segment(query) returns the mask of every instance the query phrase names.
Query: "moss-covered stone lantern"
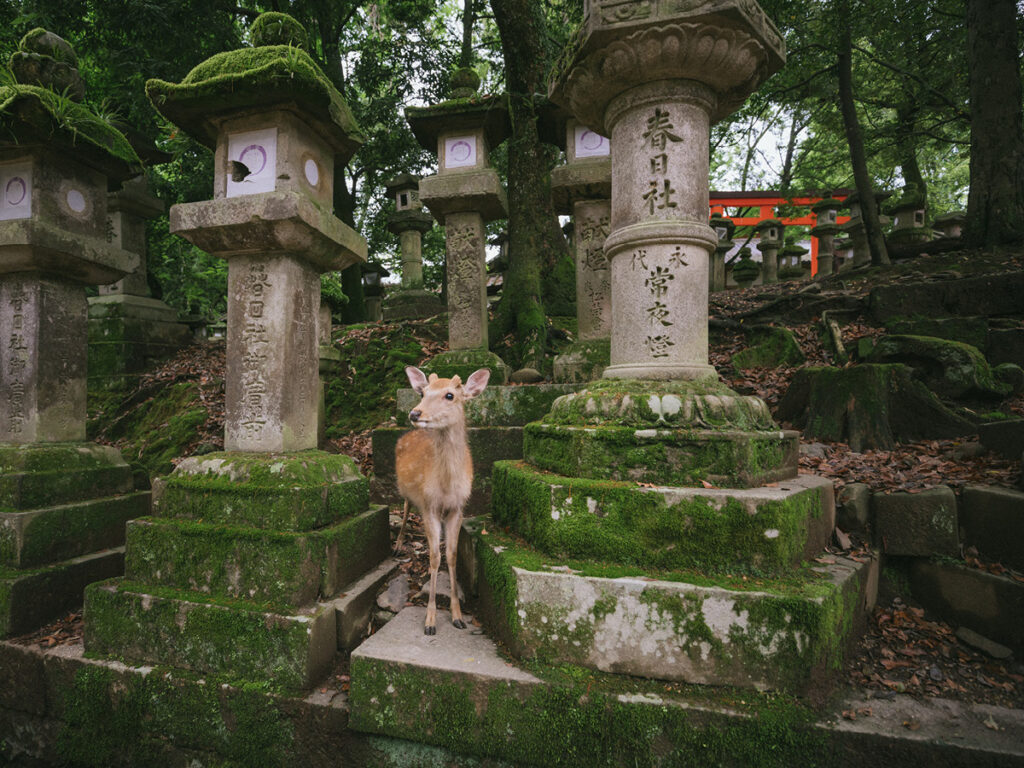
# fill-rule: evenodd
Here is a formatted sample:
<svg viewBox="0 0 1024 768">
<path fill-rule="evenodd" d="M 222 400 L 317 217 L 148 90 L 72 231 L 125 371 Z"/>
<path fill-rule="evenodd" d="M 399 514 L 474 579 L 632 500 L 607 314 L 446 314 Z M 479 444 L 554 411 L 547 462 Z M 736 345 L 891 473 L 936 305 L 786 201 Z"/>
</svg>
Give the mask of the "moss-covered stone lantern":
<svg viewBox="0 0 1024 768">
<path fill-rule="evenodd" d="M 725 257 L 734 246 L 732 236 L 736 226 L 734 222 L 718 213 L 714 213 L 710 219 L 709 224 L 716 234 L 716 241 L 714 249 L 710 254 L 709 275 L 709 292 L 724 291 L 726 283 Z"/>
<path fill-rule="evenodd" d="M 805 276 L 806 271 L 802 264 L 802 257 L 808 253 L 808 249 L 797 243 L 794 235 L 785 238 L 785 244 L 779 255 L 780 262 L 779 273 L 779 279 L 785 281 L 801 279 Z"/>
<path fill-rule="evenodd" d="M 387 509 L 368 505 L 369 484 L 350 457 L 317 450 L 319 370 L 318 339 L 321 275 L 366 260 L 365 240 L 332 215 L 333 173 L 360 144 L 361 134 L 340 94 L 303 49 L 304 29 L 285 14 L 263 14 L 252 24 L 253 47 L 219 54 L 195 67 L 179 84 L 149 80 L 146 90 L 159 112 L 215 151 L 214 200 L 173 206 L 170 229 L 228 262 L 228 294 L 225 451 L 182 458 L 171 475 L 154 480 L 154 517 L 130 523 L 125 554 L 125 579 L 93 584 L 87 589 L 84 643 L 88 652 L 143 664 L 158 664 L 294 692 L 307 691 L 327 674 L 339 649 L 349 648 L 366 629 L 332 602 L 341 592 L 352 593 L 367 570 L 377 567 L 389 551 Z"/>
<path fill-rule="evenodd" d="M 827 197 L 814 204 L 811 208 L 816 217 L 816 223 L 809 233 L 818 239 L 817 273 L 816 277 L 820 279 L 826 278 L 839 271 L 835 261 L 834 238 L 841 231 L 838 222 L 838 212 L 843 206 L 843 202 L 835 198 Z"/>
<path fill-rule="evenodd" d="M 115 448 L 86 442 L 87 306 L 85 286 L 108 284 L 135 270 L 140 258 L 108 239 L 108 192 L 139 172 L 139 159 L 123 134 L 79 102 L 84 94 L 73 48 L 55 34 L 37 28 L 23 37 L 9 64 L 17 81 L 0 87 L 0 421 L 0 637 L 25 632 L 80 604 L 84 584 L 120 573 L 122 557 L 113 549 L 124 542 L 124 522 L 148 511 L 149 493 L 134 493 L 133 473 Z"/>
<path fill-rule="evenodd" d="M 893 228 L 888 236 L 888 240 L 895 245 L 908 244 L 926 242 L 933 238 L 933 231 L 931 227 L 926 225 L 925 218 L 926 200 L 916 184 L 909 184 L 904 187 L 903 192 L 898 200 L 890 206 L 889 212 L 893 219 Z"/>
<path fill-rule="evenodd" d="M 934 227 L 940 231 L 945 238 L 960 238 L 962 235 L 962 230 L 966 220 L 966 213 L 962 211 L 954 211 L 936 217 L 933 222 Z"/>
<path fill-rule="evenodd" d="M 507 217 L 506 195 L 497 173 L 490 165 L 490 151 L 505 139 L 509 132 L 507 106 L 504 97 L 479 95 L 479 78 L 472 71 L 458 70 L 453 77 L 453 98 L 436 105 L 406 108 L 406 118 L 421 146 L 435 153 L 438 159 L 437 173 L 420 180 L 419 189 L 422 202 L 445 228 L 446 233 L 449 327 L 449 351 L 435 357 L 426 366 L 444 377 L 457 374 L 465 380 L 472 371 L 482 367 L 491 368 L 492 384 L 504 384 L 508 378 L 508 367 L 488 349 L 485 247 L 486 241 L 485 223 Z"/>
<path fill-rule="evenodd" d="M 850 220 L 841 226 L 841 231 L 848 236 L 852 246 L 853 255 L 851 269 L 869 265 L 871 258 L 866 229 L 862 215 L 859 193 L 855 192 L 844 199 L 844 206 L 850 210 Z M 881 203 L 892 195 L 888 192 L 874 192 L 874 199 L 881 212 Z M 889 217 L 879 213 L 879 225 L 884 228 L 889 224 Z"/>
<path fill-rule="evenodd" d="M 400 238 L 401 260 L 401 287 L 390 292 L 383 305 L 383 317 L 387 320 L 422 318 L 432 316 L 444 311 L 445 307 L 436 295 L 423 289 L 422 237 L 434 227 L 433 217 L 422 209 L 422 203 L 419 196 L 419 177 L 403 172 L 386 183 L 387 194 L 394 199 L 395 211 L 388 215 L 388 230 Z"/>
<path fill-rule="evenodd" d="M 783 234 L 785 225 L 777 219 L 766 219 L 758 223 L 756 227 L 759 234 L 759 242 L 757 246 L 762 255 L 762 283 L 766 285 L 778 283 L 778 253 L 783 244 Z"/>
<path fill-rule="evenodd" d="M 551 175 L 552 197 L 557 213 L 574 217 L 572 243 L 576 272 L 577 342 L 554 360 L 554 380 L 561 382 L 588 381 L 599 377 L 610 361 L 611 305 L 610 266 L 604 255 L 604 243 L 610 231 L 611 161 L 609 140 L 561 112 L 560 146 L 565 150 L 566 163 L 553 169 Z"/>
<path fill-rule="evenodd" d="M 740 248 L 739 256 L 739 260 L 732 268 L 731 273 L 733 279 L 740 288 L 745 288 L 751 286 L 756 280 L 761 273 L 762 269 L 760 265 L 752 259 L 752 254 L 748 247 Z"/>
<path fill-rule="evenodd" d="M 392 274 L 381 263 L 372 261 L 362 265 L 361 271 L 364 296 L 366 303 L 367 321 L 372 322 L 380 322 L 382 318 L 381 306 L 384 290 L 382 279 Z"/>
</svg>

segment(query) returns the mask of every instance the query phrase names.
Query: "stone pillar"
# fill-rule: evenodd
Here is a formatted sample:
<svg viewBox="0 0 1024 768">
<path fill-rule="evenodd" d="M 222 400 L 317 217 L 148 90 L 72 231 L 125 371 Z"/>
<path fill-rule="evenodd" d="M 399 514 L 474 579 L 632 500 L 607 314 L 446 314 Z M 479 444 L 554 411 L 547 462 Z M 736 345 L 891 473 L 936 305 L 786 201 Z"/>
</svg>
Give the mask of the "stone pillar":
<svg viewBox="0 0 1024 768">
<path fill-rule="evenodd" d="M 709 292 L 724 291 L 726 284 L 725 256 L 735 245 L 731 238 L 735 228 L 734 222 L 730 219 L 722 217 L 718 214 L 711 216 L 710 225 L 715 231 L 717 239 L 715 248 L 710 257 L 709 274 Z"/>
<path fill-rule="evenodd" d="M 833 262 L 833 273 L 837 274 L 842 271 L 852 268 L 852 245 L 851 240 L 847 237 L 836 237 L 833 242 L 834 255 Z"/>
<path fill-rule="evenodd" d="M 388 216 L 388 230 L 399 236 L 401 255 L 401 289 L 390 291 L 383 305 L 383 318 L 389 320 L 419 318 L 432 316 L 444 311 L 444 305 L 436 295 L 423 289 L 422 236 L 433 228 L 433 218 L 423 210 L 419 194 L 419 177 L 408 174 L 402 174 L 387 182 L 387 192 L 394 198 L 396 210 Z"/>
<path fill-rule="evenodd" d="M 609 263 L 604 252 L 605 241 L 610 231 L 611 162 L 609 157 L 610 145 L 608 139 L 570 119 L 564 122 L 564 142 L 567 163 L 552 170 L 552 194 L 556 213 L 573 216 L 573 231 L 572 244 L 576 269 L 577 342 L 554 361 L 554 379 L 559 382 L 589 381 L 600 376 L 609 362 L 609 348 L 611 332 L 611 292 Z"/>
<path fill-rule="evenodd" d="M 507 365 L 488 350 L 485 245 L 484 223 L 507 216 L 506 197 L 496 171 L 490 167 L 489 152 L 507 136 L 507 111 L 499 98 L 474 96 L 480 80 L 471 70 L 459 70 L 452 81 L 460 83 L 459 102 L 444 102 L 437 106 L 407 108 L 406 117 L 421 145 L 435 152 L 438 158 L 438 173 L 420 180 L 419 188 L 420 200 L 445 228 L 447 260 L 447 294 L 449 318 L 449 351 L 434 358 L 423 368 L 444 376 L 459 375 L 465 380 L 476 368 L 491 368 L 492 384 L 504 384 L 508 377 Z"/>
<path fill-rule="evenodd" d="M 811 209 L 816 217 L 816 225 L 811 230 L 810 234 L 818 239 L 817 270 L 816 278 L 825 279 L 839 269 L 834 269 L 834 239 L 840 228 L 837 222 L 838 211 L 843 205 L 842 201 L 831 197 L 824 199 L 813 205 Z"/>
<path fill-rule="evenodd" d="M 85 94 L 73 50 L 62 38 L 42 30 L 33 30 L 22 39 L 9 64 L 17 82 L 34 88 L 8 88 L 0 114 L 0 638 L 27 632 L 81 604 L 84 584 L 120 574 L 123 562 L 117 548 L 124 542 L 126 521 L 149 512 L 149 493 L 134 491 L 133 473 L 115 448 L 86 443 L 87 309 L 85 286 L 117 282 L 138 266 L 139 257 L 107 238 L 107 192 L 135 174 L 140 160 L 123 134 L 94 117 L 84 104 L 74 104 L 77 116 L 95 121 L 88 142 L 70 125 L 54 94 L 79 102 Z"/>
<path fill-rule="evenodd" d="M 783 243 L 782 237 L 784 230 L 784 226 L 781 221 L 774 219 L 767 219 L 758 223 L 756 228 L 759 233 L 759 242 L 757 246 L 762 255 L 762 285 L 776 284 L 778 280 L 778 252 Z"/>
</svg>

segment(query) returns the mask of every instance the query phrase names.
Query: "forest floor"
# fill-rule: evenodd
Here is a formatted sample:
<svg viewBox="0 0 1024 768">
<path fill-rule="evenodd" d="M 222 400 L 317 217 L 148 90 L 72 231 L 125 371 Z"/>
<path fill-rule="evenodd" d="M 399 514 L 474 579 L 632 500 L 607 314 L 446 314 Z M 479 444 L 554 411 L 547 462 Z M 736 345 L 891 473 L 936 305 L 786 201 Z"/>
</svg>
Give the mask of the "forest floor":
<svg viewBox="0 0 1024 768">
<path fill-rule="evenodd" d="M 924 697 L 936 696 L 1024 709 L 1024 666 L 1017 660 L 999 661 L 960 641 L 950 625 L 930 619 L 923 610 L 896 597 L 875 610 L 868 630 L 845 667 L 848 684 L 881 699 L 902 692 Z M 741 325 L 771 303 L 803 294 L 865 296 L 876 285 L 1024 270 L 1024 250 L 984 254 L 957 252 L 922 257 L 884 269 L 872 269 L 822 284 L 798 282 L 733 290 L 711 295 L 710 359 L 726 384 L 742 394 L 758 394 L 774 411 L 798 368 L 733 369 L 730 357 L 746 344 Z M 443 350 L 443 324 L 433 321 L 343 327 L 334 335 L 345 361 L 334 385 L 342 413 L 354 401 L 357 415 L 333 418 L 327 449 L 352 456 L 366 475 L 372 472 L 371 432 L 376 422 L 393 425 L 395 387 L 404 386 L 403 365 L 420 362 Z M 1020 479 L 1021 463 L 1004 460 L 983 452 L 972 437 L 958 440 L 929 440 L 885 450 L 856 452 L 844 443 L 801 440 L 800 471 L 828 477 L 838 486 L 861 481 L 875 490 L 915 492 L 942 484 L 957 489 L 969 483 L 1015 487 Z M 147 440 L 121 434 L 115 428 L 126 408 L 141 408 L 171 384 L 194 384 L 194 404 L 208 409 L 207 422 L 191 434 L 176 456 L 221 449 L 224 417 L 224 343 L 211 342 L 192 346 L 142 378 L 122 402 L 104 401 L 98 409 L 91 406 L 94 439 L 119 446 L 129 460 L 146 458 Z M 413 513 L 399 558 L 401 570 L 410 578 L 410 604 L 425 604 L 426 595 L 417 595 L 427 576 L 427 548 L 417 516 Z M 801 366 L 837 364 L 823 344 L 820 317 L 788 319 L 783 311 L 780 323 L 794 332 L 806 360 Z M 74 613 L 15 642 L 45 647 L 82 641 L 81 613 Z M 859 338 L 881 336 L 886 330 L 864 315 L 844 323 L 843 340 L 854 349 Z M 1024 575 L 992 562 L 981 562 L 969 551 L 963 556 L 966 564 L 1024 582 Z M 831 546 L 831 554 L 863 555 L 864 545 L 855 535 Z M 1008 416 L 1024 417 L 1024 395 L 1017 395 L 998 405 Z M 852 719 L 870 716 L 870 707 L 843 715 Z M 392 527 L 397 528 L 397 510 L 392 510 Z M 380 394 L 372 403 L 374 386 Z"/>
</svg>

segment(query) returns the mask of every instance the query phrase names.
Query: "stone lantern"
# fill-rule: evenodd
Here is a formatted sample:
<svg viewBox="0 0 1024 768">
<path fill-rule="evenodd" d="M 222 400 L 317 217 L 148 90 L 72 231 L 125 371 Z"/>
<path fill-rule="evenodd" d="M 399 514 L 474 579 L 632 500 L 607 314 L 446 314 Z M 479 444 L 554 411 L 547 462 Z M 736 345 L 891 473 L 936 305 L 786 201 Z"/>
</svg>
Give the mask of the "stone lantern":
<svg viewBox="0 0 1024 768">
<path fill-rule="evenodd" d="M 779 279 L 785 281 L 799 279 L 805 276 L 805 271 L 801 262 L 802 257 L 808 253 L 808 249 L 798 244 L 794 236 L 786 237 L 785 244 L 780 253 Z"/>
<path fill-rule="evenodd" d="M 870 264 L 871 257 L 866 230 L 861 211 L 861 204 L 858 193 L 854 192 L 845 199 L 844 204 L 850 211 L 850 220 L 841 226 L 841 231 L 849 236 L 853 251 L 852 268 L 856 268 Z M 889 197 L 892 193 L 884 192 L 875 192 L 874 198 L 881 212 L 881 203 Z M 884 228 L 889 222 L 889 218 L 880 212 L 878 217 L 880 226 Z"/>
<path fill-rule="evenodd" d="M 745 288 L 749 287 L 756 281 L 762 270 L 760 265 L 752 259 L 749 247 L 740 248 L 738 263 L 734 264 L 731 271 L 733 279 L 740 288 Z"/>
<path fill-rule="evenodd" d="M 508 378 L 508 369 L 502 360 L 488 350 L 488 328 L 485 255 L 486 235 L 484 223 L 507 217 L 506 196 L 497 173 L 490 165 L 490 151 L 504 140 L 508 133 L 507 107 L 502 97 L 478 95 L 479 77 L 470 69 L 460 69 L 453 76 L 453 98 L 438 105 L 406 108 L 406 118 L 421 146 L 437 154 L 438 173 L 422 179 L 419 185 L 421 201 L 445 228 L 447 259 L 447 291 L 449 318 L 449 351 L 433 358 L 425 367 L 444 376 L 460 375 L 464 381 L 476 368 L 491 368 L 492 384 L 504 384 Z"/>
<path fill-rule="evenodd" d="M 962 211 L 955 211 L 936 217 L 933 222 L 933 226 L 941 232 L 943 237 L 948 238 L 960 238 L 962 235 L 962 230 L 966 220 L 966 213 Z"/>
<path fill-rule="evenodd" d="M 776 219 L 767 219 L 758 223 L 756 227 L 759 234 L 758 250 L 762 253 L 762 283 L 766 285 L 778 283 L 778 252 L 783 243 L 782 238 L 785 224 Z"/>
<path fill-rule="evenodd" d="M 732 235 L 735 229 L 735 222 L 716 213 L 712 215 L 709 223 L 716 235 L 716 241 L 714 249 L 710 255 L 709 274 L 709 292 L 715 292 L 724 290 L 726 285 L 725 264 L 725 256 L 733 247 Z"/>
<path fill-rule="evenodd" d="M 125 580 L 90 585 L 86 594 L 85 648 L 92 653 L 266 684 L 293 691 L 308 689 L 328 672 L 336 653 L 364 631 L 331 602 L 342 592 L 350 593 L 366 571 L 379 565 L 389 550 L 387 509 L 368 506 L 368 482 L 350 457 L 316 450 L 318 425 L 320 275 L 366 260 L 366 241 L 332 214 L 334 168 L 343 166 L 363 139 L 343 99 L 306 51 L 306 30 L 286 14 L 264 13 L 252 23 L 252 47 L 218 54 L 195 67 L 179 85 L 150 79 L 146 90 L 157 111 L 214 151 L 214 199 L 172 206 L 169 229 L 228 262 L 225 451 L 183 458 L 170 476 L 154 480 L 154 517 L 130 523 L 125 554 Z"/>
<path fill-rule="evenodd" d="M 907 184 L 900 198 L 890 206 L 889 212 L 893 218 L 893 228 L 888 237 L 889 242 L 896 245 L 926 242 L 933 238 L 933 229 L 925 224 L 925 199 L 918 189 L 917 185 Z"/>
<path fill-rule="evenodd" d="M 838 266 L 835 262 L 834 239 L 841 229 L 838 223 L 838 211 L 843 205 L 842 201 L 831 197 L 823 199 L 810 208 L 816 217 L 816 225 L 810 230 L 811 235 L 818 238 L 818 265 L 817 278 L 823 279 L 838 271 Z"/>
<path fill-rule="evenodd" d="M 553 169 L 551 174 L 552 196 L 556 213 L 573 216 L 573 235 L 572 240 L 576 269 L 576 296 L 578 341 L 554 360 L 554 379 L 559 382 L 587 381 L 600 377 L 608 363 L 611 328 L 611 295 L 609 263 L 604 255 L 604 244 L 610 230 L 611 163 L 609 141 L 572 118 L 562 119 L 566 163 Z"/>
<path fill-rule="evenodd" d="M 852 268 L 852 252 L 853 246 L 849 237 L 841 236 L 835 238 L 833 245 L 834 251 L 834 273 L 838 273 L 846 270 Z"/>
<path fill-rule="evenodd" d="M 108 238 L 108 191 L 138 173 L 139 158 L 124 136 L 80 103 L 84 92 L 73 49 L 58 36 L 38 28 L 25 35 L 9 64 L 17 82 L 0 87 L 0 434 L 0 637 L 26 632 L 80 604 L 84 584 L 121 573 L 121 554 L 113 550 L 124 542 L 124 522 L 148 512 L 149 493 L 135 493 L 132 471 L 115 448 L 86 442 L 87 285 L 105 285 L 121 279 L 139 265 L 139 257 Z"/>
<path fill-rule="evenodd" d="M 368 262 L 362 266 L 362 281 L 368 322 L 376 323 L 382 320 L 381 306 L 383 293 L 382 278 L 390 276 L 390 271 L 378 262 Z"/>
<path fill-rule="evenodd" d="M 434 227 L 433 217 L 423 210 L 419 195 L 419 177 L 404 172 L 386 183 L 387 194 L 395 200 L 395 211 L 388 216 L 388 230 L 400 237 L 402 286 L 390 292 L 384 304 L 383 315 L 385 320 L 411 319 L 429 317 L 444 311 L 445 307 L 438 297 L 423 288 L 422 237 Z"/>
</svg>

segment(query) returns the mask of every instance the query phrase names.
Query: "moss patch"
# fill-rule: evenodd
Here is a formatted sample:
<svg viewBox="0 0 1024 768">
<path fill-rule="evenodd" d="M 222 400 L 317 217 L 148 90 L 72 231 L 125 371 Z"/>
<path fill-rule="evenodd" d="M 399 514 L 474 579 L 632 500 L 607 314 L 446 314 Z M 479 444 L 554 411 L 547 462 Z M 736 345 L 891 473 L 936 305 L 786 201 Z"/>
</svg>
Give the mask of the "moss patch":
<svg viewBox="0 0 1024 768">
<path fill-rule="evenodd" d="M 805 357 L 793 333 L 789 329 L 778 327 L 764 327 L 752 331 L 749 335 L 752 345 L 734 355 L 731 361 L 734 368 L 742 369 L 788 366 L 798 365 L 804 361 Z"/>
</svg>

